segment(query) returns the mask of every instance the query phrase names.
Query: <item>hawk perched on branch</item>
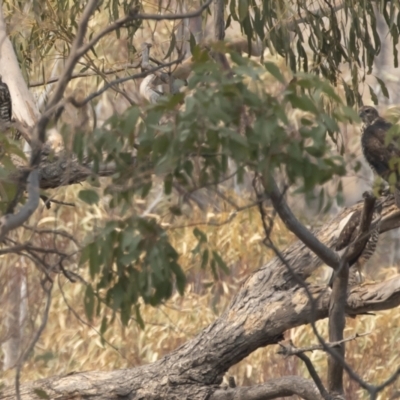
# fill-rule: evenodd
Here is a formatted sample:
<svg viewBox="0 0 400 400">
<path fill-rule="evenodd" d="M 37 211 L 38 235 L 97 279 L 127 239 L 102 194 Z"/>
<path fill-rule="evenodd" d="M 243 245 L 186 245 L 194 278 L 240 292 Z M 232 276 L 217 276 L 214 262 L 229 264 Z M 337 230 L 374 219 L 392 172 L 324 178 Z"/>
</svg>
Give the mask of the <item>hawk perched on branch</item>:
<svg viewBox="0 0 400 400">
<path fill-rule="evenodd" d="M 350 267 L 354 265 L 359 275 L 361 282 L 362 280 L 362 269 L 366 263 L 373 255 L 377 247 L 380 231 L 381 207 L 377 207 L 374 211 L 372 218 L 370 235 L 364 247 L 359 250 L 358 254 L 354 254 L 354 257 L 348 260 Z M 357 238 L 359 225 L 362 212 L 359 210 L 351 214 L 341 222 L 338 229 L 339 233 L 335 248 L 335 250 L 342 254 L 346 251 L 347 247 L 351 245 Z M 333 274 L 332 276 L 329 285 L 332 286 L 333 278 Z"/>
<path fill-rule="evenodd" d="M 395 191 L 394 189 L 395 202 L 398 208 L 400 208 L 400 175 L 399 171 L 400 156 L 400 143 L 392 139 L 387 143 L 386 134 L 392 126 L 392 124 L 379 116 L 378 112 L 374 107 L 368 106 L 364 106 L 359 110 L 359 115 L 363 122 L 361 141 L 363 154 L 366 160 L 374 171 L 388 183 L 392 173 L 396 178 Z M 397 157 L 399 160 L 396 162 Z"/>
<path fill-rule="evenodd" d="M 11 97 L 7 84 L 2 81 L 2 78 L 0 74 L 0 123 L 7 123 L 11 122 L 12 114 L 12 108 Z"/>
</svg>

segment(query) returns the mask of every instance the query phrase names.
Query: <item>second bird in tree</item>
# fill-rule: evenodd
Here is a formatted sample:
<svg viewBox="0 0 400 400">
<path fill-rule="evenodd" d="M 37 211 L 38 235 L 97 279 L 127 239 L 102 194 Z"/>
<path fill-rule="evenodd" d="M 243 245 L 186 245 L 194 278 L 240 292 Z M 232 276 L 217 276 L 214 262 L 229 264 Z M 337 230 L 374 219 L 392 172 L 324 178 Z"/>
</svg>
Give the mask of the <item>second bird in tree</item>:
<svg viewBox="0 0 400 400">
<path fill-rule="evenodd" d="M 11 122 L 12 114 L 12 106 L 10 93 L 8 87 L 6 83 L 2 81 L 2 77 L 0 74 L 0 123 L 7 123 Z"/>
<path fill-rule="evenodd" d="M 366 160 L 374 171 L 387 182 L 393 183 L 392 179 L 395 178 L 396 181 L 394 189 L 395 202 L 398 208 L 400 208 L 400 174 L 399 170 L 400 162 L 400 142 L 393 139 L 387 142 L 387 134 L 392 125 L 391 123 L 380 117 L 378 112 L 374 107 L 368 106 L 364 106 L 359 110 L 359 115 L 363 123 L 361 142 L 363 154 Z M 390 176 L 393 174 L 393 178 Z"/>
</svg>

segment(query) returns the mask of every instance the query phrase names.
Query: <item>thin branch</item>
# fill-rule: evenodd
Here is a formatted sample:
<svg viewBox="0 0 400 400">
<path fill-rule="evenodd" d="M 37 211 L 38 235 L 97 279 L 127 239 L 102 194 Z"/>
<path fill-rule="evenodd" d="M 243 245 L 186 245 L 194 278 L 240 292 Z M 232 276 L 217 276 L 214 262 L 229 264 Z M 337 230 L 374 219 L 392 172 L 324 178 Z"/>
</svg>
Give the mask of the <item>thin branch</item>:
<svg viewBox="0 0 400 400">
<path fill-rule="evenodd" d="M 129 11 L 128 15 L 117 20 L 112 23 L 105 28 L 101 31 L 95 36 L 86 44 L 81 46 L 76 53 L 76 57 L 79 58 L 83 56 L 87 52 L 96 45 L 99 40 L 108 34 L 122 27 L 132 20 L 137 19 L 138 14 L 137 13 L 139 9 L 135 8 Z"/>
<path fill-rule="evenodd" d="M 153 20 L 157 21 L 166 20 L 177 20 L 196 17 L 202 14 L 209 6 L 212 2 L 214 0 L 207 0 L 207 2 L 203 4 L 200 8 L 195 11 L 187 13 L 175 14 L 162 14 L 164 15 L 156 14 L 139 14 L 135 15 L 135 19 L 142 20 Z"/>
<path fill-rule="evenodd" d="M 288 229 L 292 232 L 312 251 L 326 264 L 336 270 L 340 267 L 340 257 L 332 250 L 322 243 L 302 224 L 298 220 L 294 215 L 284 200 L 272 175 L 266 170 L 262 176 L 262 182 L 267 195 L 268 195 L 271 200 L 276 211 Z"/>
<path fill-rule="evenodd" d="M 141 63 L 141 61 L 136 62 L 138 63 L 132 64 L 128 64 L 119 68 L 113 69 L 108 69 L 101 72 L 105 75 L 111 75 L 116 73 L 125 71 L 129 69 L 135 69 L 140 67 Z M 46 85 L 60 81 L 60 77 L 55 77 L 49 79 L 45 81 L 41 81 L 33 82 L 29 84 L 29 87 L 37 87 Z M 98 76 L 98 72 L 87 72 L 85 73 L 81 73 L 73 74 L 70 78 L 70 80 L 81 78 L 89 77 Z"/>
<path fill-rule="evenodd" d="M 347 292 L 349 273 L 349 265 L 347 261 L 343 260 L 343 262 L 338 270 L 335 271 L 336 275 L 332 287 L 332 293 L 330 298 L 328 326 L 330 342 L 341 341 L 343 340 L 343 334 L 346 322 L 345 321 L 345 308 L 347 300 Z M 337 347 L 332 348 L 328 355 L 328 389 L 330 393 L 343 394 L 344 390 L 343 385 L 343 374 L 345 359 L 345 349 L 344 342 Z"/>
<path fill-rule="evenodd" d="M 127 81 L 136 79 L 143 78 L 163 68 L 172 66 L 173 65 L 178 64 L 183 61 L 183 57 L 179 58 L 170 62 L 153 68 L 143 72 L 126 77 L 114 80 L 110 82 L 97 92 L 93 93 L 83 100 L 84 101 L 79 102 L 72 98 L 69 98 L 69 101 L 76 107 L 82 107 L 96 97 L 100 95 L 113 86 Z"/>
<path fill-rule="evenodd" d="M 0 241 L 4 239 L 4 238 L 11 230 L 15 229 L 25 223 L 38 207 L 40 198 L 39 193 L 39 169 L 34 169 L 29 175 L 27 180 L 27 184 L 28 198 L 26 202 L 16 214 L 6 214 L 0 218 Z"/>
<path fill-rule="evenodd" d="M 278 350 L 277 353 L 287 356 L 293 355 L 297 355 L 302 353 L 309 352 L 317 351 L 318 350 L 325 351 L 325 348 L 321 345 L 315 345 L 299 348 L 296 347 L 291 343 L 280 342 L 281 350 Z M 360 334 L 356 334 L 339 341 L 333 342 L 325 342 L 326 346 L 331 348 L 336 347 L 346 342 L 352 341 L 356 339 L 370 334 L 370 332 Z"/>
<path fill-rule="evenodd" d="M 100 2 L 99 0 L 89 0 L 84 10 L 78 26 L 77 32 L 71 48 L 70 54 L 66 61 L 64 70 L 59 78 L 58 83 L 55 88 L 52 96 L 49 100 L 45 111 L 39 120 L 37 128 L 37 139 L 44 144 L 45 141 L 45 129 L 51 116 L 48 111 L 54 107 L 61 99 L 65 91 L 67 85 L 71 78 L 73 70 L 75 66 L 82 54 L 79 51 L 83 43 L 89 20 Z"/>
<path fill-rule="evenodd" d="M 332 398 L 325 388 L 320 378 L 311 361 L 309 357 L 303 353 L 298 353 L 300 354 L 295 355 L 302 360 L 306 366 L 313 380 L 322 396 L 325 400 L 331 400 Z"/>
</svg>

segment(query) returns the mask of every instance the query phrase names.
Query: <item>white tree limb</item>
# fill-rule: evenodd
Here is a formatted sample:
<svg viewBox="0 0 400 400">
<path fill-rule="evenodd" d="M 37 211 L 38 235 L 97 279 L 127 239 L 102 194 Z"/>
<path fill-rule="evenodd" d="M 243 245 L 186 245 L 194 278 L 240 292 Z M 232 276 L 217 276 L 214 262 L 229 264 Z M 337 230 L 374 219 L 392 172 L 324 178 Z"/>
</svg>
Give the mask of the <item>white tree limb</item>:
<svg viewBox="0 0 400 400">
<path fill-rule="evenodd" d="M 10 90 L 12 101 L 13 114 L 17 120 L 29 126 L 33 126 L 36 122 L 39 116 L 39 113 L 36 107 L 34 99 L 23 77 L 11 42 L 8 37 L 2 9 L 2 1 L 0 0 L 0 74 Z"/>
</svg>

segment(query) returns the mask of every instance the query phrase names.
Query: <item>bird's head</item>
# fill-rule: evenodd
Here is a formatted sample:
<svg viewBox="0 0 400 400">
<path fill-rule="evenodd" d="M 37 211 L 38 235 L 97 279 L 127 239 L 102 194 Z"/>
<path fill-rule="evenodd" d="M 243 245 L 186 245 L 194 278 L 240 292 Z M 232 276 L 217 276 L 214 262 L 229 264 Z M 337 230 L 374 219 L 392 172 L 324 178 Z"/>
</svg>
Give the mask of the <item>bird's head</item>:
<svg viewBox="0 0 400 400">
<path fill-rule="evenodd" d="M 379 114 L 377 110 L 374 107 L 370 106 L 364 106 L 360 108 L 359 112 L 359 116 L 364 123 L 364 124 L 369 125 L 373 123 L 378 117 L 379 119 Z"/>
</svg>

